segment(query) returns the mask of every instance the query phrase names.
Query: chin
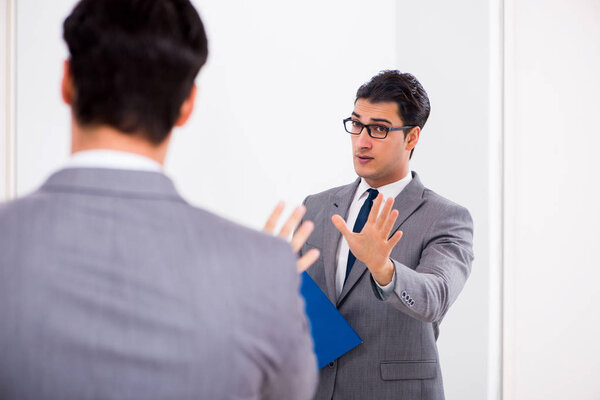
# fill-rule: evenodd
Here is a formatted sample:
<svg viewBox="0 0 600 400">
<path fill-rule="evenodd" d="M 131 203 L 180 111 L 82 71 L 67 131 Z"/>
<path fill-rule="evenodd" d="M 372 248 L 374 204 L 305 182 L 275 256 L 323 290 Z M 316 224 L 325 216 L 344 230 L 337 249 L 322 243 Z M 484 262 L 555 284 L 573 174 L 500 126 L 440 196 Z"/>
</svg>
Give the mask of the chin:
<svg viewBox="0 0 600 400">
<path fill-rule="evenodd" d="M 355 171 L 358 176 L 364 179 L 372 179 L 376 178 L 376 174 L 375 174 L 371 171 L 369 171 L 365 168 L 361 166 L 355 166 Z"/>
<path fill-rule="evenodd" d="M 354 167 L 355 173 L 359 176 L 364 178 L 365 172 L 361 166 L 356 163 L 354 163 Z"/>
</svg>

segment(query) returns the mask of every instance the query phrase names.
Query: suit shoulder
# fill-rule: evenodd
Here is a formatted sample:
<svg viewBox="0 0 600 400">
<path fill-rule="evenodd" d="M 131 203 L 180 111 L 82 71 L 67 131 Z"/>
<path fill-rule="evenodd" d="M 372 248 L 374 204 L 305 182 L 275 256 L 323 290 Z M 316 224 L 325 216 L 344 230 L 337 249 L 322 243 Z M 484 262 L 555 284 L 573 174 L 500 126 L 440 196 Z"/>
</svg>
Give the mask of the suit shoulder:
<svg viewBox="0 0 600 400">
<path fill-rule="evenodd" d="M 450 212 L 462 214 L 470 214 L 467 208 L 444 197 L 438 194 L 431 189 L 425 188 L 423 195 L 423 197 L 428 203 L 429 207 L 437 209 L 441 212 Z"/>
<path fill-rule="evenodd" d="M 331 188 L 314 194 L 309 195 L 305 198 L 304 203 L 306 205 L 313 202 L 320 202 L 327 199 L 332 195 L 355 184 L 355 182 L 352 183 Z"/>
<path fill-rule="evenodd" d="M 28 216 L 30 217 L 43 210 L 46 203 L 45 198 L 41 192 L 37 191 L 29 195 L 5 202 L 0 204 L 0 221 L 5 221 L 9 219 L 24 216 Z"/>
<path fill-rule="evenodd" d="M 276 263 L 295 263 L 293 253 L 289 244 L 282 239 L 242 225 L 201 208 L 190 206 L 191 226 L 202 238 L 211 242 L 214 248 L 236 250 L 227 252 L 226 258 L 243 258 L 244 262 L 258 265 L 258 268 L 267 267 Z"/>
<path fill-rule="evenodd" d="M 249 240 L 261 242 L 273 245 L 285 245 L 281 247 L 289 247 L 285 241 L 257 230 L 248 227 L 220 216 L 209 211 L 198 207 L 189 206 L 192 217 L 197 226 L 208 228 L 217 235 L 223 235 L 229 239 L 242 238 Z"/>
<path fill-rule="evenodd" d="M 424 189 L 423 198 L 427 201 L 419 214 L 423 220 L 429 227 L 428 232 L 448 232 L 459 227 L 465 228 L 471 232 L 473 228 L 473 220 L 471 215 L 467 208 L 456 203 L 440 195 L 429 189 Z"/>
</svg>

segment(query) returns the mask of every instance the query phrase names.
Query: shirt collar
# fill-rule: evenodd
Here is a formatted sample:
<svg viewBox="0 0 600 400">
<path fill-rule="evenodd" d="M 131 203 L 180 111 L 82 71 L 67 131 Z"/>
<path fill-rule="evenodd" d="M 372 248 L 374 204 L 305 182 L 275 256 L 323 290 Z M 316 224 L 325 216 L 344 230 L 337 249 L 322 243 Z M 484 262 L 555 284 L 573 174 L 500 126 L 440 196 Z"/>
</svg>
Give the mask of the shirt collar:
<svg viewBox="0 0 600 400">
<path fill-rule="evenodd" d="M 398 196 L 407 185 L 409 184 L 412 179 L 412 173 L 409 171 L 407 175 L 403 178 L 399 180 L 383 186 L 376 188 L 379 192 L 383 194 L 385 200 L 390 197 L 394 198 Z M 367 190 L 371 188 L 362 176 L 359 185 L 356 191 L 356 194 L 354 200 L 359 200 L 366 195 Z"/>
<path fill-rule="evenodd" d="M 146 171 L 162 172 L 162 165 L 154 160 L 150 158 L 137 154 L 128 152 L 101 149 L 89 150 L 79 152 L 72 154 L 66 165 L 67 168 L 103 168 L 129 170 Z"/>
</svg>

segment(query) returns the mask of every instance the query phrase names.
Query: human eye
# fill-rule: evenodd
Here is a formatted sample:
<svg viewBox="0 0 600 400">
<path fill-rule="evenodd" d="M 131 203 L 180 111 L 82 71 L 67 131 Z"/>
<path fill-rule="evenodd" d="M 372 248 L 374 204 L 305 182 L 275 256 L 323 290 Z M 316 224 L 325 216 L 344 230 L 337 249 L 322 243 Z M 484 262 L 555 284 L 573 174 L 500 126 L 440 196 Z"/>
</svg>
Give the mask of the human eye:
<svg viewBox="0 0 600 400">
<path fill-rule="evenodd" d="M 372 125 L 371 128 L 374 132 L 381 134 L 383 134 L 387 133 L 388 129 L 389 128 L 383 125 Z"/>
</svg>

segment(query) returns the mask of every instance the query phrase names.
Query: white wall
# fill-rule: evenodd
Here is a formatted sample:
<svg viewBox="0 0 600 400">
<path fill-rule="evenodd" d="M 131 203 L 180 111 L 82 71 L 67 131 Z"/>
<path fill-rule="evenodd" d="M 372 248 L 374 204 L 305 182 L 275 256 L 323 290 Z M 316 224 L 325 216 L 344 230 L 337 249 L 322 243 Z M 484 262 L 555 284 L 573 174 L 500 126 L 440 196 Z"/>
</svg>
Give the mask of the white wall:
<svg viewBox="0 0 600 400">
<path fill-rule="evenodd" d="M 40 185 L 50 173 L 59 168 L 67 159 L 70 148 L 70 126 L 69 111 L 60 98 L 60 82 L 64 60 L 67 54 L 66 46 L 62 43 L 62 22 L 72 8 L 74 1 L 66 0 L 47 2 L 31 0 L 17 1 L 16 25 L 16 137 L 16 182 L 17 194 L 21 196 L 32 191 Z"/>
<path fill-rule="evenodd" d="M 509 400 L 565 399 L 596 400 L 600 398 L 600 313 L 597 308 L 600 303 L 600 261 L 598 256 L 600 216 L 599 172 L 600 129 L 597 116 L 600 109 L 600 3 L 596 0 L 558 1 L 512 0 L 507 2 L 507 81 L 505 265 L 506 272 L 505 357 L 505 398 Z"/>
<path fill-rule="evenodd" d="M 424 183 L 435 191 L 468 208 L 473 216 L 475 229 L 474 244 L 475 258 L 471 275 L 462 293 L 440 326 L 439 345 L 447 399 L 496 399 L 500 383 L 499 356 L 500 349 L 499 322 L 499 245 L 497 238 L 500 225 L 498 196 L 501 184 L 498 136 L 502 133 L 495 122 L 499 120 L 501 111 L 499 69 L 501 47 L 499 42 L 500 14 L 499 1 L 460 0 L 451 2 L 434 1 L 404 2 L 398 9 L 397 41 L 398 65 L 404 70 L 414 72 L 429 93 L 432 109 L 430 118 L 421 135 L 421 140 L 414 153 L 412 167 L 421 174 Z"/>
<path fill-rule="evenodd" d="M 8 80 L 7 75 L 7 67 L 8 57 L 6 44 L 8 39 L 8 28 L 7 3 L 3 0 L 0 4 L 0 201 L 7 199 L 6 192 L 7 175 L 6 166 L 6 157 L 8 153 L 6 146 L 6 131 L 7 103 L 6 88 Z"/>
<path fill-rule="evenodd" d="M 359 85 L 380 69 L 395 66 L 395 3 L 391 0 L 381 0 L 367 4 L 359 0 L 327 2 L 312 1 L 297 3 L 275 1 L 225 2 L 204 0 L 196 2 L 208 32 L 210 50 L 209 61 L 199 76 L 199 102 L 190 124 L 175 135 L 173 146 L 167 161 L 167 170 L 176 180 L 179 189 L 194 203 L 254 227 L 261 227 L 276 201 L 281 198 L 292 204 L 300 204 L 305 196 L 354 179 L 350 142 L 341 122 L 352 110 L 355 91 Z M 364 28 L 365 21 L 378 21 L 380 27 L 375 33 Z"/>
<path fill-rule="evenodd" d="M 441 1 L 416 2 L 385 0 L 366 2 L 357 0 L 324 2 L 313 0 L 296 3 L 273 1 L 218 1 L 200 0 L 196 2 L 209 34 L 210 59 L 198 78 L 199 92 L 197 108 L 189 124 L 175 134 L 165 168 L 185 197 L 191 202 L 251 226 L 259 228 L 278 198 L 293 204 L 299 204 L 306 195 L 354 180 L 349 136 L 343 131 L 341 120 L 351 112 L 356 88 L 381 69 L 396 68 L 415 74 L 431 96 L 432 113 L 414 157 L 413 167 L 428 187 L 469 208 L 475 220 L 476 234 L 474 271 L 464 291 L 442 324 L 439 343 L 447 400 L 494 399 L 499 364 L 493 355 L 499 339 L 493 322 L 498 318 L 493 243 L 495 200 L 491 196 L 499 182 L 493 175 L 499 166 L 494 154 L 492 121 L 499 110 L 492 56 L 500 51 L 492 32 L 500 14 L 487 1 L 463 0 L 451 4 Z M 32 0 L 18 2 L 17 81 L 18 163 L 18 193 L 22 195 L 34 189 L 67 159 L 69 146 L 68 108 L 60 103 L 59 88 L 61 70 L 66 51 L 61 39 L 61 23 L 75 1 L 57 0 L 50 3 Z"/>
<path fill-rule="evenodd" d="M 0 3 L 0 201 L 10 198 L 13 194 L 14 190 L 13 183 L 14 172 L 12 167 L 14 159 L 13 142 L 14 135 L 12 115 L 14 87 L 14 35 L 12 34 L 14 30 L 14 6 L 11 0 L 1 0 Z"/>
</svg>

